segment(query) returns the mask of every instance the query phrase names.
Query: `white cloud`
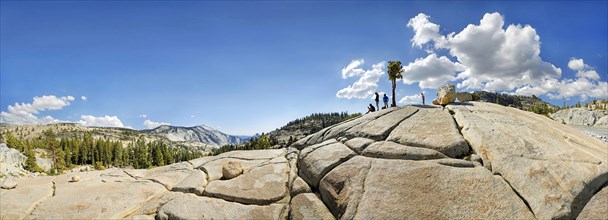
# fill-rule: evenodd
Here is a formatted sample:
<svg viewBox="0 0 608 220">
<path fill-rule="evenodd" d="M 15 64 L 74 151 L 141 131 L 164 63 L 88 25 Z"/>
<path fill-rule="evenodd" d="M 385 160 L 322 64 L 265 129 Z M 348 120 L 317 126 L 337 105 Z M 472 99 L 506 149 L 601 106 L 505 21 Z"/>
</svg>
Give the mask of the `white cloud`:
<svg viewBox="0 0 608 220">
<path fill-rule="evenodd" d="M 353 60 L 347 67 L 342 70 L 342 76 L 353 76 L 353 74 L 360 75 L 362 76 L 356 82 L 349 86 L 338 91 L 336 95 L 339 98 L 347 98 L 345 99 L 358 98 L 362 99 L 365 98 L 369 98 L 376 90 L 378 86 L 378 82 L 381 76 L 385 74 L 384 69 L 386 66 L 386 62 L 382 62 L 372 65 L 372 69 L 368 70 L 364 70 L 359 68 L 357 68 L 365 62 L 362 60 Z"/>
<path fill-rule="evenodd" d="M 576 76 L 582 78 L 586 78 L 594 80 L 600 80 L 600 77 L 598 73 L 594 70 L 588 70 L 586 71 L 578 71 L 576 74 Z"/>
<path fill-rule="evenodd" d="M 146 114 L 142 114 L 137 117 L 141 118 L 147 118 L 147 115 Z"/>
<path fill-rule="evenodd" d="M 83 101 L 87 101 L 89 99 L 85 96 L 81 96 L 81 100 Z"/>
<path fill-rule="evenodd" d="M 145 120 L 144 123 L 144 128 L 147 129 L 152 129 L 158 127 L 162 125 L 170 125 L 169 123 L 161 122 L 156 122 L 149 120 Z"/>
<path fill-rule="evenodd" d="M 355 76 L 365 73 L 365 70 L 358 68 L 365 63 L 363 59 L 359 59 L 361 60 L 355 60 L 351 61 L 351 63 L 341 70 L 342 76 L 344 79 Z"/>
<path fill-rule="evenodd" d="M 412 104 L 421 104 L 422 102 L 422 98 L 420 94 L 415 94 L 417 95 L 406 96 L 401 99 L 400 99 L 398 103 L 403 105 Z"/>
<path fill-rule="evenodd" d="M 81 115 L 81 119 L 76 123 L 79 123 L 85 126 L 104 127 L 124 127 L 124 126 L 120 119 L 116 116 L 109 116 L 107 115 L 98 117 L 90 115 Z"/>
<path fill-rule="evenodd" d="M 534 28 L 529 25 L 512 24 L 504 28 L 504 18 L 498 13 L 486 13 L 478 24 L 470 24 L 458 33 L 452 33 L 442 36 L 439 32 L 440 26 L 429 21 L 430 17 L 424 14 L 420 14 L 410 19 L 407 26 L 414 30 L 415 34 L 411 40 L 413 46 L 422 47 L 427 44 L 432 50 L 426 52 L 433 53 L 440 50 L 447 50 L 452 57 L 456 58 L 457 62 L 450 62 L 453 67 L 462 67 L 462 71 L 454 77 L 443 65 L 445 71 L 440 71 L 441 65 L 433 59 L 434 53 L 423 59 L 418 59 L 407 66 L 413 75 L 404 74 L 404 83 L 420 82 L 419 87 L 424 88 L 436 88 L 438 84 L 449 82 L 457 82 L 458 88 L 471 89 L 480 89 L 490 91 L 501 91 L 523 95 L 541 95 L 546 94 L 551 98 L 568 98 L 577 96 L 583 99 L 591 97 L 601 98 L 606 96 L 604 88 L 605 82 L 600 82 L 600 75 L 592 68 L 585 64 L 582 59 L 572 58 L 568 64 L 569 68 L 576 71 L 576 79 L 561 79 L 562 70 L 552 64 L 542 60 L 540 56 L 540 37 Z M 435 71 L 424 71 L 423 67 L 430 68 L 431 64 L 423 66 L 423 60 L 434 61 Z M 418 69 L 417 75 L 413 70 Z"/>
<path fill-rule="evenodd" d="M 586 65 L 584 63 L 583 59 L 581 59 L 571 58 L 569 62 L 568 63 L 568 67 L 573 70 L 577 71 L 578 70 L 582 70 Z"/>
<path fill-rule="evenodd" d="M 447 57 L 443 56 L 438 58 L 434 53 L 429 55 L 425 58 L 419 58 L 414 61 L 403 68 L 403 83 L 409 84 L 419 82 L 419 88 L 436 88 L 440 87 L 449 81 L 456 80 L 455 73 L 465 70 L 465 67 L 458 63 L 450 61 Z"/>
<path fill-rule="evenodd" d="M 430 16 L 421 13 L 408 21 L 407 26 L 413 29 L 415 33 L 414 37 L 411 40 L 413 46 L 417 46 L 421 48 L 423 45 L 428 43 L 432 41 L 438 42 L 443 40 L 443 37 L 439 34 L 439 30 L 440 26 L 429 21 Z"/>
<path fill-rule="evenodd" d="M 0 120 L 2 123 L 17 124 L 46 124 L 50 123 L 65 122 L 54 119 L 49 116 L 39 119 L 36 115 L 43 111 L 50 110 L 59 110 L 66 106 L 70 105 L 70 101 L 74 101 L 76 99 L 72 96 L 57 97 L 53 95 L 47 96 L 46 95 L 41 97 L 34 97 L 32 103 L 17 103 L 8 106 L 8 112 L 0 112 Z"/>
</svg>

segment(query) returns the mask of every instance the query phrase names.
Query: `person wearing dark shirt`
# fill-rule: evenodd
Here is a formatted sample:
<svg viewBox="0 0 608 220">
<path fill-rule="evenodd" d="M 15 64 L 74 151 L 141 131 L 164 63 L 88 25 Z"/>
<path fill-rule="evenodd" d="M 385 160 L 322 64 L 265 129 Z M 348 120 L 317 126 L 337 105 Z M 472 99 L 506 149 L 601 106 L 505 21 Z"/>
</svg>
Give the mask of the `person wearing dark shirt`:
<svg viewBox="0 0 608 220">
<path fill-rule="evenodd" d="M 371 112 L 375 112 L 376 110 L 374 106 L 372 106 L 374 105 L 370 103 L 368 107 L 368 112 L 366 112 L 366 114 Z"/>
</svg>

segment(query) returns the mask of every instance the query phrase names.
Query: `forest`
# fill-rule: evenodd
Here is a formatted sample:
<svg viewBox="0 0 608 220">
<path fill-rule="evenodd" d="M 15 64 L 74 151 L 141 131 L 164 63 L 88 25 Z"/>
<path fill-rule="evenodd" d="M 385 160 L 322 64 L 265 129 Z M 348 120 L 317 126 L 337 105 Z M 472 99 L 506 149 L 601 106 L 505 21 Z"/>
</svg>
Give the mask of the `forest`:
<svg viewBox="0 0 608 220">
<path fill-rule="evenodd" d="M 104 169 L 107 167 L 131 167 L 137 169 L 168 165 L 177 162 L 190 160 L 202 156 L 200 152 L 194 152 L 184 148 L 169 146 L 165 143 L 161 141 L 155 141 L 147 142 L 140 136 L 136 141 L 123 146 L 122 141 L 113 141 L 108 139 L 98 138 L 93 138 L 91 133 L 87 132 L 81 135 L 75 135 L 68 137 L 57 138 L 57 134 L 50 129 L 44 131 L 40 137 L 26 140 L 21 140 L 17 138 L 9 131 L 4 139 L 8 147 L 16 149 L 24 153 L 27 157 L 25 164 L 25 169 L 32 172 L 42 172 L 43 170 L 37 165 L 35 157 L 35 149 L 43 149 L 46 153 L 42 156 L 51 159 L 52 167 L 48 174 L 57 174 L 72 168 L 76 165 L 93 165 L 95 169 Z"/>
</svg>

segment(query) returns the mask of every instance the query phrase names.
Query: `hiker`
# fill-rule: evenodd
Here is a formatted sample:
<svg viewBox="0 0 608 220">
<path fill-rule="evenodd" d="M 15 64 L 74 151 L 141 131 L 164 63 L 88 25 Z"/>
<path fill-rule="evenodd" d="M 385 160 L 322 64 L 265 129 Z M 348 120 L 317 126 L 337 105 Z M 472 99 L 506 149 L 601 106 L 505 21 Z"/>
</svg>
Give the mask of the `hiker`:
<svg viewBox="0 0 608 220">
<path fill-rule="evenodd" d="M 372 106 L 374 105 L 370 103 L 368 107 L 368 112 L 366 112 L 366 114 L 371 112 L 375 112 L 376 110 L 374 106 Z"/>
<path fill-rule="evenodd" d="M 389 98 L 385 93 L 383 97 L 384 107 L 381 109 L 385 109 L 388 108 L 388 104 Z"/>
<path fill-rule="evenodd" d="M 421 93 L 422 103 L 424 106 L 425 102 L 425 97 L 423 93 Z"/>
<path fill-rule="evenodd" d="M 378 92 L 375 92 L 375 99 L 376 105 L 376 109 L 379 109 L 379 96 Z"/>
</svg>

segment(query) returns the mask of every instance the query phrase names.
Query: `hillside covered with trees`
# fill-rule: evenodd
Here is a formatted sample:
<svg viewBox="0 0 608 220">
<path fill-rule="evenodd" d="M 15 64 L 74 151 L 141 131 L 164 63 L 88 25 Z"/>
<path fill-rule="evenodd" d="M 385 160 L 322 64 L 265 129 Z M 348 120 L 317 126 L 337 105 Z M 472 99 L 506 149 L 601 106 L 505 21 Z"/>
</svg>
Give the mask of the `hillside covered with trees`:
<svg viewBox="0 0 608 220">
<path fill-rule="evenodd" d="M 45 157 L 50 159 L 52 163 L 52 167 L 48 174 L 56 174 L 73 167 L 77 165 L 92 165 L 97 169 L 104 169 L 111 166 L 117 167 L 148 168 L 156 166 L 161 166 L 200 157 L 202 153 L 183 147 L 171 147 L 162 141 L 147 141 L 141 136 L 134 142 L 129 142 L 128 146 L 123 146 L 123 142 L 119 140 L 112 140 L 105 138 L 94 138 L 91 132 L 86 132 L 79 135 L 75 134 L 70 137 L 63 137 L 59 138 L 55 132 L 51 129 L 47 129 L 42 134 L 36 138 L 26 139 L 19 139 L 10 131 L 3 137 L 8 147 L 16 149 L 24 153 L 27 157 L 25 169 L 32 172 L 42 172 L 42 170 L 36 163 L 34 149 L 43 149 L 46 153 Z"/>
</svg>

